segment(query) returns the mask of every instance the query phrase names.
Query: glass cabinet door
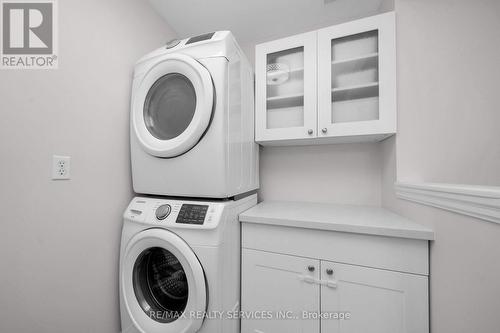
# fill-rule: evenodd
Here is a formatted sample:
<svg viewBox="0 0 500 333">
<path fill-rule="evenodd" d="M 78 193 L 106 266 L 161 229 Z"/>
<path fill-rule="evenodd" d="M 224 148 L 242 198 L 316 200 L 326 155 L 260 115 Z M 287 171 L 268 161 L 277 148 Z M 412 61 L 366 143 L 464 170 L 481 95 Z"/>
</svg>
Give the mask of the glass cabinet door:
<svg viewBox="0 0 500 333">
<path fill-rule="evenodd" d="M 307 33 L 259 45 L 256 48 L 256 141 L 269 141 L 281 139 L 298 139 L 310 137 L 315 137 L 317 128 L 316 120 L 316 33 Z"/>
<path fill-rule="evenodd" d="M 324 29 L 318 31 L 318 37 L 319 113 L 318 125 L 320 137 L 331 136 L 366 135 L 385 133 L 395 133 L 395 48 L 394 15 L 390 13 L 377 16 Z"/>
<path fill-rule="evenodd" d="M 345 37 L 338 38 L 331 40 L 331 122 L 336 123 L 375 120 L 379 120 L 379 97 L 378 66 L 378 30 L 367 32 Z"/>
<path fill-rule="evenodd" d="M 273 53 L 267 55 L 266 70 L 266 129 L 280 128 L 304 127 L 304 46 Z"/>
</svg>

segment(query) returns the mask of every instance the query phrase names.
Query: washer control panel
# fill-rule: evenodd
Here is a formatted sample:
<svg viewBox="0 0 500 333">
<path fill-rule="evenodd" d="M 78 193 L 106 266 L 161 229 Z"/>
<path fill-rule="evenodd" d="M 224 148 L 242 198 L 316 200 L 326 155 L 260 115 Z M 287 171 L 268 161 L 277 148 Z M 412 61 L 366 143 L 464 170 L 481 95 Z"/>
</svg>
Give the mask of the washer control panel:
<svg viewBox="0 0 500 333">
<path fill-rule="evenodd" d="M 202 225 L 205 220 L 209 206 L 207 205 L 183 204 L 176 219 L 176 223 L 189 224 L 193 224 Z"/>
<path fill-rule="evenodd" d="M 125 212 L 124 217 L 125 219 L 152 225 L 161 225 L 166 227 L 179 228 L 186 228 L 211 229 L 216 227 L 219 223 L 223 214 L 224 208 L 230 203 L 225 201 L 184 200 L 172 199 L 144 198 L 134 198 Z"/>
</svg>

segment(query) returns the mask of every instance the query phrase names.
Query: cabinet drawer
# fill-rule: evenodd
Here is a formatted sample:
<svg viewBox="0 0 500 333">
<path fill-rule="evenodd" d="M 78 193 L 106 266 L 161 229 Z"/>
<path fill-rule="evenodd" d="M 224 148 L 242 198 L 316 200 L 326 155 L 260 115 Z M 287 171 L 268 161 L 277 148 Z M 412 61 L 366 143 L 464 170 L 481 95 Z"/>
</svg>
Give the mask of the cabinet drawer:
<svg viewBox="0 0 500 333">
<path fill-rule="evenodd" d="M 428 275 L 428 241 L 420 240 L 349 233 L 260 224 L 242 223 L 242 244 L 243 248 L 260 250 L 332 261 L 336 262 L 416 274 Z"/>
</svg>

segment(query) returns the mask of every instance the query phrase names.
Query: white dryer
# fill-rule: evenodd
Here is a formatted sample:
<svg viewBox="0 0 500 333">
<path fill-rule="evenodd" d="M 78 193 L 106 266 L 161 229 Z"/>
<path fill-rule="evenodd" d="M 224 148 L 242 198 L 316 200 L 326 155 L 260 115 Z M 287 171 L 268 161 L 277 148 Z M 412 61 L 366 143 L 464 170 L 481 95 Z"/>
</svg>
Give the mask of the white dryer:
<svg viewBox="0 0 500 333">
<path fill-rule="evenodd" d="M 254 94 L 252 68 L 230 32 L 220 31 L 171 43 L 143 57 L 135 66 L 131 103 L 131 153 L 133 184 L 136 193 L 191 197 L 225 198 L 258 189 L 258 147 L 254 142 Z"/>
<path fill-rule="evenodd" d="M 257 200 L 255 194 L 239 200 L 222 200 L 218 201 L 163 199 L 137 197 L 132 200 L 124 214 L 119 271 L 121 323 L 123 333 L 239 333 L 240 323 L 234 313 L 239 310 L 240 288 L 240 229 L 238 215 L 256 204 Z"/>
</svg>

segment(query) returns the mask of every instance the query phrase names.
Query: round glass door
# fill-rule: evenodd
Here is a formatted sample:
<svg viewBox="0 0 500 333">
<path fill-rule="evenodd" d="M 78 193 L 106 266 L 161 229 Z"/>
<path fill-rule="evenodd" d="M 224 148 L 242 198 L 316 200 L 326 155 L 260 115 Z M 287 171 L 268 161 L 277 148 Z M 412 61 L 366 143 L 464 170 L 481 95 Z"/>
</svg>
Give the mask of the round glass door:
<svg viewBox="0 0 500 333">
<path fill-rule="evenodd" d="M 190 80 L 184 75 L 177 73 L 171 73 L 162 77 L 155 82 L 147 94 L 144 107 L 144 121 L 149 132 L 155 137 L 160 140 L 169 140 L 178 136 L 186 130 L 193 118 L 196 107 L 196 93 Z"/>
<path fill-rule="evenodd" d="M 170 252 L 162 248 L 156 247 L 143 251 L 134 265 L 133 280 L 134 292 L 139 303 L 144 312 L 154 320 L 163 323 L 171 322 L 178 319 L 183 313 L 186 307 L 188 298 L 189 290 L 188 283 L 185 272 L 177 257 Z"/>
<path fill-rule="evenodd" d="M 139 85 L 134 84 L 135 88 L 132 95 L 132 120 L 136 136 L 143 149 L 152 155 L 159 157 L 170 158 L 184 154 L 195 146 L 200 140 L 210 124 L 214 105 L 214 91 L 212 79 L 208 70 L 197 61 L 189 56 L 176 54 L 166 56 L 156 63 L 141 77 L 135 80 L 141 80 Z"/>
<path fill-rule="evenodd" d="M 140 232 L 130 239 L 125 249 L 121 264 L 120 281 L 124 304 L 128 314 L 139 332 L 157 333 L 194 332 L 199 331 L 204 319 L 190 314 L 195 313 L 203 313 L 207 308 L 208 295 L 207 284 L 203 268 L 194 251 L 183 239 L 168 230 L 157 228 L 152 228 Z"/>
</svg>

